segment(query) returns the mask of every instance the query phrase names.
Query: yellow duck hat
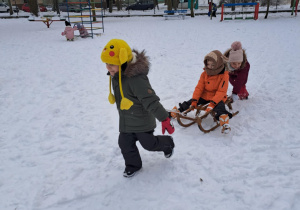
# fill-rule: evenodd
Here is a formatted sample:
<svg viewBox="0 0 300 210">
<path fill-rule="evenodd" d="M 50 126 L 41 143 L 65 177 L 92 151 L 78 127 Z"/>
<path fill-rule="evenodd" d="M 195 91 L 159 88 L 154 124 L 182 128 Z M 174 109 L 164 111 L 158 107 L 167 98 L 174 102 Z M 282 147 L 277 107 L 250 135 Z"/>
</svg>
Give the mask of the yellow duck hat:
<svg viewBox="0 0 300 210">
<path fill-rule="evenodd" d="M 119 66 L 119 79 L 120 91 L 122 99 L 121 101 L 120 108 L 122 110 L 128 110 L 133 105 L 132 101 L 124 97 L 123 90 L 122 91 L 121 72 L 121 65 L 132 60 L 133 57 L 131 48 L 129 46 L 124 40 L 118 39 L 111 39 L 106 45 L 103 50 L 101 54 L 101 58 L 102 62 Z M 115 104 L 115 98 L 111 91 L 111 77 L 109 77 L 109 94 L 108 99 L 111 104 Z"/>
</svg>

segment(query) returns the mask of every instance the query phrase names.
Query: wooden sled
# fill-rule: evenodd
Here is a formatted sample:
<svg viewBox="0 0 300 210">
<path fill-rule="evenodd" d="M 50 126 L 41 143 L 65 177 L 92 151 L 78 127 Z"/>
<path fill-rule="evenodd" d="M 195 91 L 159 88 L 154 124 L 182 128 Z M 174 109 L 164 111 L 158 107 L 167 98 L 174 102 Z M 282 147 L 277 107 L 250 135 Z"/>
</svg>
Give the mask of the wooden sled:
<svg viewBox="0 0 300 210">
<path fill-rule="evenodd" d="M 209 104 L 204 104 L 206 105 L 202 105 L 195 107 L 197 108 L 192 107 L 185 111 L 181 113 L 180 112 L 176 112 L 176 118 L 179 124 L 184 127 L 188 127 L 196 123 L 197 123 L 200 130 L 205 133 L 209 133 L 209 132 L 214 130 L 220 126 L 220 124 L 215 118 L 216 113 L 213 110 L 201 116 L 199 116 L 199 115 L 201 111 L 205 111 L 208 105 Z M 202 123 L 202 122 L 208 115 L 212 115 L 214 122 L 217 124 L 212 127 L 208 129 L 203 128 Z M 225 106 L 227 106 L 229 110 L 232 110 L 232 99 L 227 99 L 226 103 L 225 101 Z M 188 117 L 186 114 L 194 110 L 196 110 L 196 113 L 194 118 L 192 117 Z M 232 113 L 232 117 L 233 117 L 239 113 L 239 111 L 235 111 L 237 112 Z M 183 122 L 182 119 L 188 120 L 191 122 L 185 123 Z"/>
</svg>

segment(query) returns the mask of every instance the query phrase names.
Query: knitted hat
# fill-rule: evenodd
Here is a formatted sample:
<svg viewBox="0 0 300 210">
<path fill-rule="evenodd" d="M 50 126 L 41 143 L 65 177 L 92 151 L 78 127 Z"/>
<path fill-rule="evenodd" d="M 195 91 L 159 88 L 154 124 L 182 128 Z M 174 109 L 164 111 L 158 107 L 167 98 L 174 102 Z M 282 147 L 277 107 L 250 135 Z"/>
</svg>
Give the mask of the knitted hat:
<svg viewBox="0 0 300 210">
<path fill-rule="evenodd" d="M 204 61 L 205 67 L 204 69 L 209 76 L 210 74 L 210 76 L 219 74 L 224 68 L 224 60 L 225 58 L 220 51 L 216 50 L 212 51 L 210 53 L 205 56 Z M 212 61 L 214 64 L 214 68 L 210 69 L 207 66 L 207 62 L 208 60 Z"/>
<path fill-rule="evenodd" d="M 119 83 L 120 91 L 122 99 L 121 101 L 120 108 L 122 110 L 128 110 L 133 104 L 133 102 L 126 98 L 124 96 L 122 88 L 121 75 L 121 65 L 132 60 L 133 57 L 131 48 L 129 46 L 125 41 L 118 39 L 111 39 L 106 45 L 103 50 L 101 54 L 101 60 L 105 63 L 111 64 L 120 66 L 119 67 Z M 109 85 L 109 89 L 110 93 L 109 94 L 108 99 L 111 104 L 115 104 L 115 98 L 111 91 L 111 78 L 110 76 Z"/>
<path fill-rule="evenodd" d="M 242 46 L 241 42 L 237 41 L 236 41 L 231 44 L 231 49 L 229 53 L 229 58 L 228 62 L 242 62 L 243 60 L 243 53 Z"/>
<path fill-rule="evenodd" d="M 78 30 L 79 28 L 79 31 L 82 27 L 83 26 L 79 23 L 75 23 L 75 24 Z"/>
</svg>

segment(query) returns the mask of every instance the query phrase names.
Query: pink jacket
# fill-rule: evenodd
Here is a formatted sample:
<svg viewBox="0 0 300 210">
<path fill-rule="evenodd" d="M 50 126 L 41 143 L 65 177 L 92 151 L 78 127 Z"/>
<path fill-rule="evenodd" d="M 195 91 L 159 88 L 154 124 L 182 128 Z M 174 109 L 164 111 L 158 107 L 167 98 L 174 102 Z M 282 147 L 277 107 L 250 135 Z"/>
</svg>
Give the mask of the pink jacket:
<svg viewBox="0 0 300 210">
<path fill-rule="evenodd" d="M 87 30 L 83 25 L 80 30 L 79 28 L 80 36 L 83 38 L 85 38 L 89 35 Z"/>
<path fill-rule="evenodd" d="M 73 29 L 71 26 L 66 26 L 64 32 L 63 31 L 61 35 L 64 36 L 65 35 L 67 39 L 73 39 L 74 37 L 74 31 L 78 29 L 77 28 L 76 25 Z"/>
<path fill-rule="evenodd" d="M 250 65 L 248 61 L 247 60 L 244 66 L 244 67 L 229 73 L 229 80 L 231 84 L 233 87 L 232 93 L 237 94 L 239 94 L 241 90 L 241 88 L 245 86 L 247 82 L 248 78 L 249 71 L 250 67 Z"/>
</svg>

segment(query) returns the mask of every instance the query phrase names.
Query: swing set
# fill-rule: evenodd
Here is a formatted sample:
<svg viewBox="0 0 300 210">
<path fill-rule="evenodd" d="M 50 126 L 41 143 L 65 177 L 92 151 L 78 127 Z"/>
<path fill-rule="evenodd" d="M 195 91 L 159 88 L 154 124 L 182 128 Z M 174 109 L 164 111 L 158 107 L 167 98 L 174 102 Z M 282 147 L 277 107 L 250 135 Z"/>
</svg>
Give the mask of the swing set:
<svg viewBox="0 0 300 210">
<path fill-rule="evenodd" d="M 256 3 L 244 3 L 226 4 L 222 4 L 221 15 L 221 20 L 219 21 L 227 20 L 248 19 L 252 19 L 257 20 L 258 18 L 259 7 L 259 3 L 255 2 Z M 225 7 L 234 7 L 236 6 L 242 6 L 241 9 L 241 11 L 236 12 L 236 11 L 224 13 Z M 248 13 L 249 15 L 249 12 L 244 11 L 244 6 L 255 6 L 254 13 L 254 15 L 252 16 L 247 16 Z M 230 17 L 225 17 L 223 16 L 228 15 L 229 13 Z"/>
<path fill-rule="evenodd" d="M 293 7 L 292 6 L 292 11 L 291 15 L 293 15 L 295 12 L 295 16 L 297 16 L 297 13 L 299 0 L 294 0 Z"/>
</svg>

